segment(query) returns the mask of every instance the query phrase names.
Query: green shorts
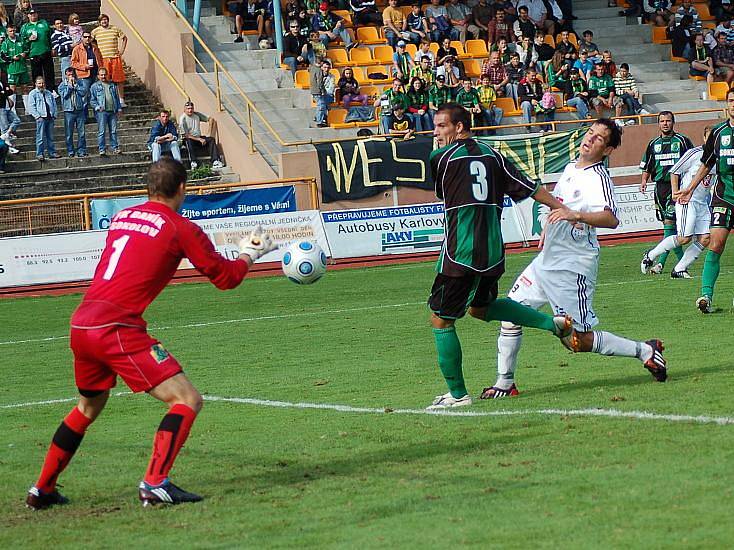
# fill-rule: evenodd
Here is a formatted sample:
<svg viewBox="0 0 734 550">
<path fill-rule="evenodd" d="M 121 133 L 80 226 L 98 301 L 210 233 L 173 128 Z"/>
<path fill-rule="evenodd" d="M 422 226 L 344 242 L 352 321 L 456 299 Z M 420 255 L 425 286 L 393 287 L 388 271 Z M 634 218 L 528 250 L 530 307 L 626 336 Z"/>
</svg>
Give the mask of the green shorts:
<svg viewBox="0 0 734 550">
<path fill-rule="evenodd" d="M 31 83 L 30 77 L 27 71 L 22 73 L 8 74 L 8 85 L 26 85 Z"/>
<path fill-rule="evenodd" d="M 656 216 L 659 221 L 663 222 L 667 220 L 676 220 L 675 207 L 675 202 L 672 198 L 672 194 L 669 186 L 663 189 L 659 193 L 660 185 L 656 184 L 654 199 L 656 211 Z"/>
<path fill-rule="evenodd" d="M 729 230 L 734 229 L 734 206 L 714 195 L 711 202 L 711 217 L 710 228 L 723 228 Z"/>
<path fill-rule="evenodd" d="M 469 307 L 486 307 L 497 299 L 498 292 L 498 282 L 499 276 L 482 276 L 475 274 L 468 274 L 461 277 L 449 277 L 439 273 L 435 279 L 428 302 L 430 308 L 434 314 L 443 319 L 458 319 L 464 316 Z"/>
</svg>

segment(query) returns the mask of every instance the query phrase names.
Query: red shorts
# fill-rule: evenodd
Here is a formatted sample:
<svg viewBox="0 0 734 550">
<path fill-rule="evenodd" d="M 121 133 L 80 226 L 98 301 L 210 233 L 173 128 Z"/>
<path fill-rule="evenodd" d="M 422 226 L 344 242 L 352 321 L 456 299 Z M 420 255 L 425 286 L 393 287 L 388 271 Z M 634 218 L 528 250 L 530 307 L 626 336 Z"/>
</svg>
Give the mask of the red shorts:
<svg viewBox="0 0 734 550">
<path fill-rule="evenodd" d="M 155 339 L 149 336 L 145 330 L 127 326 L 114 325 L 97 329 L 85 329 L 71 328 L 70 345 L 74 355 L 74 369 L 77 388 L 81 390 L 108 390 L 116 385 L 116 377 L 120 376 L 130 389 L 134 392 L 148 391 L 167 379 L 181 372 L 182 368 L 175 358 Z"/>
<path fill-rule="evenodd" d="M 124 83 L 126 79 L 123 66 L 122 57 L 114 57 L 112 58 L 103 58 L 102 68 L 103 67 L 107 69 L 108 77 L 109 80 L 115 83 Z"/>
</svg>

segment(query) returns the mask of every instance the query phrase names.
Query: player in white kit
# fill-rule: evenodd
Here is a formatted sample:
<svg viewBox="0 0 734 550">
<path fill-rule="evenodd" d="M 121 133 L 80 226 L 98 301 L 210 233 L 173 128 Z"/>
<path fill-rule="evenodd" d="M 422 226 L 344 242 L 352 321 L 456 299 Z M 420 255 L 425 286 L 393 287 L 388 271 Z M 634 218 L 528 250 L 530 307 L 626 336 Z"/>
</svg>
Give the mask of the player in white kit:
<svg viewBox="0 0 734 550">
<path fill-rule="evenodd" d="M 574 352 L 587 352 L 638 358 L 657 381 L 666 381 L 667 374 L 662 342 L 656 339 L 640 342 L 620 337 L 608 332 L 591 330 L 599 321 L 592 307 L 599 260 L 599 245 L 596 234 L 596 227 L 616 228 L 618 224 L 613 184 L 603 161 L 621 142 L 621 131 L 610 119 L 597 119 L 581 142 L 579 159 L 567 165 L 552 194 L 567 206 L 569 210 L 555 210 L 550 213 L 539 244 L 543 250 L 520 275 L 507 296 L 522 304 L 538 309 L 548 303 L 556 314 L 566 314 L 572 317 L 575 331 L 572 346 Z M 509 322 L 502 322 L 498 344 L 498 377 L 495 385 L 484 389 L 480 399 L 494 399 L 518 394 L 514 376 L 522 335 L 522 328 Z"/>
<path fill-rule="evenodd" d="M 691 278 L 688 268 L 708 245 L 710 240 L 710 190 L 715 181 L 715 167 L 695 189 L 689 201 L 685 204 L 675 203 L 677 234 L 666 237 L 644 255 L 640 266 L 642 273 L 647 273 L 653 267 L 658 256 L 675 248 L 689 243 L 694 235 L 697 239 L 687 248 L 683 256 L 678 262 L 671 273 L 671 278 Z M 670 170 L 673 201 L 676 200 L 681 191 L 687 189 L 700 167 L 703 150 L 703 145 L 687 150 Z M 707 140 L 711 127 L 704 128 L 703 141 Z"/>
</svg>

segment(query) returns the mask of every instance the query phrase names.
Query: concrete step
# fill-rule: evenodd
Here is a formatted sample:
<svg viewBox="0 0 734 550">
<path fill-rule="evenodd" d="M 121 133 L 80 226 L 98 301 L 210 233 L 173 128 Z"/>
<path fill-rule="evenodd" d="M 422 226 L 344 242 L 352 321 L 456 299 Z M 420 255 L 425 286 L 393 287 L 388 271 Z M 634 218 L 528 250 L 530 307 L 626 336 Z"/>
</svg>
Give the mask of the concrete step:
<svg viewBox="0 0 734 550">
<path fill-rule="evenodd" d="M 231 71 L 236 67 L 242 70 L 261 69 L 274 69 L 279 66 L 279 62 L 277 50 L 255 50 L 246 52 L 233 50 L 228 48 L 224 50 L 214 49 L 213 50 L 218 59 Z M 208 67 L 206 68 L 213 71 L 213 62 L 209 62 L 212 68 Z M 204 62 L 205 67 L 208 62 Z"/>
<path fill-rule="evenodd" d="M 610 8 L 603 4 L 599 4 L 604 7 L 579 7 L 574 3 L 573 13 L 580 20 L 586 20 L 588 19 L 595 20 L 612 18 L 617 19 L 625 19 L 617 15 L 621 8 L 614 7 Z"/>
<path fill-rule="evenodd" d="M 117 155 L 111 154 L 103 158 L 97 154 L 96 140 L 93 146 L 89 147 L 90 156 L 82 158 L 68 158 L 64 151 L 65 147 L 61 144 L 57 144 L 57 151 L 63 156 L 58 159 L 49 159 L 43 162 L 36 161 L 34 151 L 27 151 L 11 157 L 6 166 L 9 172 L 34 172 L 40 170 L 72 169 L 97 167 L 103 170 L 109 166 L 118 165 L 131 165 L 150 160 L 150 154 L 147 149 L 127 152 Z"/>
</svg>

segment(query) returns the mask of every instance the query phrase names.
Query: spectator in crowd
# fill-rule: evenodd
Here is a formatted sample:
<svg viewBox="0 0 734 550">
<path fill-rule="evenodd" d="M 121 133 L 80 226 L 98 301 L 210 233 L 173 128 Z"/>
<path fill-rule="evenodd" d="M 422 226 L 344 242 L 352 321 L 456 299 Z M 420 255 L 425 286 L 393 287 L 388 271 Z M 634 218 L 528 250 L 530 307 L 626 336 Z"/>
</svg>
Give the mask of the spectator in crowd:
<svg viewBox="0 0 734 550">
<path fill-rule="evenodd" d="M 456 103 L 462 106 L 465 110 L 469 112 L 472 120 L 472 127 L 480 126 L 483 122 L 482 110 L 480 106 L 480 102 L 477 90 L 473 89 L 471 77 L 463 77 L 461 83 L 461 87 L 457 92 L 455 99 Z"/>
<path fill-rule="evenodd" d="M 406 111 L 409 104 L 408 99 L 404 91 L 402 81 L 395 77 L 392 82 L 392 88 L 384 91 L 382 95 L 375 100 L 375 108 L 380 108 L 380 134 L 388 134 L 390 127 L 390 118 L 392 114 L 392 106 L 397 103 L 401 103 Z"/>
<path fill-rule="evenodd" d="M 443 65 L 437 68 L 436 73 L 436 77 L 440 76 L 444 76 L 445 85 L 451 92 L 453 96 L 460 86 L 461 82 L 461 77 L 459 69 L 455 65 L 455 59 L 451 56 L 445 56 Z"/>
<path fill-rule="evenodd" d="M 517 18 L 518 13 L 515 7 L 517 5 L 524 5 L 525 1 L 511 0 L 494 0 L 491 6 L 495 12 L 501 10 L 505 12 L 506 16 L 505 16 L 508 23 L 513 24 Z"/>
<path fill-rule="evenodd" d="M 551 87 L 555 87 L 561 89 L 565 89 L 565 82 L 567 81 L 572 62 L 565 58 L 561 51 L 556 51 L 546 67 L 546 81 Z"/>
<path fill-rule="evenodd" d="M 535 105 L 536 120 L 540 121 L 541 115 L 547 123 L 548 122 L 555 120 L 555 114 L 557 106 L 556 97 L 552 91 L 550 85 L 547 83 L 543 83 L 542 86 L 543 94 L 539 103 Z M 545 125 L 540 128 L 544 132 L 552 131 L 552 125 Z"/>
<path fill-rule="evenodd" d="M 410 78 L 418 77 L 423 81 L 426 88 L 427 89 L 434 83 L 434 75 L 430 65 L 430 58 L 427 56 L 423 56 L 420 61 L 420 63 L 414 66 L 410 73 Z"/>
<path fill-rule="evenodd" d="M 64 114 L 65 142 L 68 157 L 87 157 L 85 126 L 86 115 L 85 104 L 86 88 L 78 82 L 73 67 L 67 67 L 64 72 L 64 77 L 58 87 L 58 92 L 61 98 L 62 109 Z M 74 133 L 75 129 L 77 133 L 77 146 L 74 148 Z"/>
<path fill-rule="evenodd" d="M 691 0 L 682 0 L 681 6 L 679 6 L 675 13 L 674 20 L 678 25 L 684 16 L 688 15 L 691 19 L 690 29 L 695 33 L 693 34 L 702 32 L 702 24 L 698 12 L 691 2 Z"/>
<path fill-rule="evenodd" d="M 416 52 L 414 59 L 414 65 L 420 65 L 423 57 L 428 57 L 428 68 L 433 69 L 436 65 L 436 58 L 434 52 L 430 50 L 430 43 L 428 39 L 424 39 L 426 40 L 422 40 Z"/>
<path fill-rule="evenodd" d="M 729 0 L 711 0 L 709 4 L 710 6 L 710 12 L 719 22 L 734 20 L 734 4 Z"/>
<path fill-rule="evenodd" d="M 539 105 L 543 95 L 543 89 L 541 81 L 537 77 L 537 71 L 532 67 L 527 69 L 526 78 L 519 84 L 518 92 L 523 121 L 527 124 L 531 124 L 533 115 L 537 112 L 535 107 Z M 527 130 L 531 133 L 532 127 L 527 125 Z"/>
<path fill-rule="evenodd" d="M 518 42 L 524 37 L 530 40 L 534 38 L 536 30 L 535 23 L 529 18 L 528 11 L 528 7 L 525 5 L 520 5 L 517 10 L 519 15 L 513 26 L 513 31 Z"/>
<path fill-rule="evenodd" d="M 497 96 L 501 97 L 505 95 L 505 87 L 509 82 L 505 68 L 501 61 L 499 51 L 494 51 L 490 53 L 489 58 L 484 61 L 481 68 L 481 77 L 488 76 L 491 84 L 495 89 Z"/>
<path fill-rule="evenodd" d="M 464 44 L 468 38 L 467 33 L 473 36 L 479 36 L 479 28 L 472 23 L 472 10 L 461 0 L 449 0 L 446 6 L 450 22 L 453 28 L 453 36 L 458 35 L 458 39 Z"/>
<path fill-rule="evenodd" d="M 178 133 L 174 123 L 170 119 L 170 111 L 163 109 L 155 120 L 151 129 L 147 145 L 152 154 L 152 162 L 154 163 L 160 160 L 163 153 L 170 152 L 173 158 L 180 162 L 181 158 L 180 150 L 178 142 Z"/>
<path fill-rule="evenodd" d="M 533 22 L 537 29 L 549 33 L 553 36 L 555 36 L 555 23 L 549 16 L 548 10 L 543 0 L 523 0 L 523 4 L 527 5 L 528 11 L 528 16 Z"/>
<path fill-rule="evenodd" d="M 534 47 L 533 41 L 527 37 L 522 37 L 520 41 L 515 44 L 515 52 L 519 55 L 521 63 L 525 69 L 530 66 L 537 67 L 538 53 Z"/>
<path fill-rule="evenodd" d="M 345 27 L 343 18 L 331 12 L 329 4 L 324 1 L 319 4 L 319 11 L 312 17 L 311 24 L 311 28 L 319 33 L 320 38 L 323 44 L 328 47 L 328 43 L 341 39 L 348 50 L 357 45 L 352 30 Z"/>
<path fill-rule="evenodd" d="M 320 69 L 321 62 L 327 59 L 326 53 L 327 49 L 320 40 L 319 33 L 316 31 L 310 31 L 309 40 L 306 46 L 307 59 L 312 69 L 316 65 L 316 69 Z"/>
<path fill-rule="evenodd" d="M 21 40 L 28 49 L 28 55 L 31 66 L 31 76 L 34 82 L 38 76 L 43 76 L 48 90 L 52 92 L 54 98 L 58 97 L 55 91 L 56 86 L 55 81 L 54 66 L 51 49 L 51 28 L 47 21 L 39 18 L 39 14 L 36 10 L 31 8 L 28 12 L 29 21 L 22 26 L 20 36 Z"/>
<path fill-rule="evenodd" d="M 289 67 L 294 77 L 299 64 L 307 64 L 307 41 L 300 32 L 299 23 L 292 19 L 289 23 L 289 31 L 284 35 L 283 44 L 283 63 Z"/>
<path fill-rule="evenodd" d="M 68 18 L 67 23 L 68 23 L 66 32 L 70 37 L 72 41 L 72 48 L 78 44 L 82 42 L 83 29 L 80 23 L 80 16 L 76 13 L 71 13 Z"/>
<path fill-rule="evenodd" d="M 393 54 L 392 76 L 401 80 L 404 84 L 408 82 L 410 73 L 414 65 L 412 58 L 406 51 L 406 42 L 401 39 L 396 43 L 396 50 Z"/>
<path fill-rule="evenodd" d="M 51 93 L 45 86 L 45 80 L 41 75 L 35 78 L 35 88 L 29 92 L 27 111 L 32 115 L 36 122 L 36 133 L 35 137 L 36 147 L 36 159 L 40 161 L 45 161 L 44 152 L 47 153 L 48 158 L 59 158 L 60 156 L 55 149 L 53 132 L 57 109 L 55 99 Z"/>
<path fill-rule="evenodd" d="M 594 63 L 601 60 L 601 54 L 597 44 L 593 42 L 593 32 L 590 30 L 584 30 L 582 39 L 578 41 L 579 50 L 583 49 L 587 51 L 590 60 Z"/>
<path fill-rule="evenodd" d="M 404 22 L 403 32 L 407 34 L 409 41 L 417 45 L 429 37 L 428 21 L 423 12 L 422 14 L 420 1 L 414 1 L 411 7 L 411 11 L 405 19 Z"/>
<path fill-rule="evenodd" d="M 484 118 L 484 124 L 488 126 L 500 126 L 504 113 L 502 109 L 496 106 L 495 103 L 497 97 L 495 89 L 491 84 L 488 75 L 481 79 L 481 84 L 477 89 L 477 93 L 479 100 L 479 105 Z M 486 135 L 492 135 L 496 134 L 496 130 L 488 130 Z"/>
<path fill-rule="evenodd" d="M 612 78 L 616 75 L 617 71 L 617 67 L 615 62 L 613 61 L 612 54 L 610 50 L 604 50 L 602 54 L 602 59 L 600 63 L 604 69 L 605 74 L 607 74 Z"/>
<path fill-rule="evenodd" d="M 15 130 L 20 126 L 21 120 L 13 109 L 14 105 L 14 92 L 0 80 L 0 138 L 10 146 L 12 141 L 17 137 Z"/>
<path fill-rule="evenodd" d="M 614 105 L 614 98 L 615 94 L 613 77 L 605 71 L 603 64 L 600 63 L 595 66 L 594 74 L 590 78 L 588 84 L 588 88 L 592 97 L 591 103 L 599 116 L 603 116 L 603 108 L 611 109 Z"/>
<path fill-rule="evenodd" d="M 328 60 L 324 59 L 319 65 L 314 65 L 310 71 L 310 77 L 311 93 L 317 105 L 315 120 L 319 128 L 328 126 L 327 118 L 329 106 L 334 100 L 334 94 L 336 87 L 333 76 L 330 72 L 331 66 Z"/>
<path fill-rule="evenodd" d="M 490 6 L 487 0 L 478 0 L 478 2 L 472 9 L 472 20 L 474 24 L 479 30 L 479 38 L 486 40 L 488 39 L 488 25 L 494 18 L 494 10 L 492 6 Z"/>
<path fill-rule="evenodd" d="M 89 31 L 84 31 L 81 42 L 72 49 L 71 66 L 75 70 L 79 85 L 84 87 L 85 93 L 85 114 L 88 108 L 90 99 L 89 90 L 96 81 L 100 67 L 102 67 L 102 57 L 97 45 L 93 42 Z"/>
<path fill-rule="evenodd" d="M 663 27 L 667 26 L 672 16 L 670 9 L 672 4 L 671 0 L 650 0 L 650 3 L 654 10 L 653 20 L 656 26 Z"/>
<path fill-rule="evenodd" d="M 193 102 L 187 101 L 184 106 L 184 112 L 180 115 L 179 122 L 179 128 L 183 141 L 186 146 L 189 157 L 191 168 L 194 169 L 198 166 L 196 158 L 198 154 L 204 154 L 208 155 L 212 163 L 212 169 L 221 169 L 224 165 L 221 160 L 216 141 L 213 136 L 203 136 L 201 129 L 201 122 L 209 122 L 209 130 L 212 134 L 213 119 L 202 113 L 195 111 Z"/>
<path fill-rule="evenodd" d="M 125 75 L 123 65 L 123 56 L 127 46 L 127 38 L 121 30 L 114 26 L 110 25 L 109 17 L 105 14 L 101 14 L 98 18 L 99 26 L 92 30 L 91 34 L 92 39 L 96 41 L 102 57 L 102 65 L 107 71 L 107 77 L 109 81 L 115 83 L 120 102 L 122 108 L 126 108 L 124 92 Z"/>
<path fill-rule="evenodd" d="M 452 57 L 455 62 L 458 58 L 458 53 L 456 49 L 451 44 L 451 39 L 447 37 L 444 37 L 437 51 L 437 57 L 436 68 L 443 66 L 445 61 L 445 57 Z"/>
<path fill-rule="evenodd" d="M 587 81 L 593 71 L 594 63 L 589 59 L 587 50 L 581 49 L 579 52 L 579 57 L 574 62 L 572 68 L 576 68 L 579 72 L 581 77 L 586 81 Z"/>
<path fill-rule="evenodd" d="M 617 117 L 622 116 L 625 106 L 629 114 L 648 114 L 639 101 L 640 95 L 635 78 L 629 73 L 629 65 L 626 63 L 621 63 L 618 71 L 613 79 L 615 96 L 614 101 L 615 112 Z M 626 124 L 634 124 L 634 119 L 629 119 Z"/>
<path fill-rule="evenodd" d="M 249 30 L 256 30 L 258 33 L 258 41 L 266 37 L 270 34 L 267 27 L 268 20 L 266 6 L 266 2 L 259 0 L 235 0 L 227 3 L 228 9 L 234 16 L 235 21 L 236 37 L 233 42 L 239 43 L 243 42 L 243 32 Z"/>
<path fill-rule="evenodd" d="M 388 133 L 393 136 L 402 136 L 404 140 L 411 138 L 415 129 L 415 126 L 412 119 L 405 114 L 405 106 L 403 102 L 397 102 L 392 105 L 392 113 L 389 118 L 388 127 Z"/>
<path fill-rule="evenodd" d="M 374 25 L 378 26 L 382 24 L 382 16 L 377 9 L 375 0 L 349 0 L 349 4 L 350 8 L 353 13 L 352 19 L 354 24 L 363 26 Z"/>
<path fill-rule="evenodd" d="M 11 21 L 4 4 L 0 3 L 0 36 L 4 37 L 5 33 L 5 29 Z"/>
<path fill-rule="evenodd" d="M 418 77 L 413 77 L 410 82 L 409 89 L 407 94 L 408 102 L 408 115 L 413 121 L 416 131 L 424 131 L 433 129 L 432 117 L 429 113 L 429 94 L 423 80 Z"/>
<path fill-rule="evenodd" d="M 0 46 L 0 57 L 7 65 L 8 85 L 15 95 L 18 91 L 22 94 L 25 89 L 31 82 L 28 73 L 26 60 L 27 56 L 27 50 L 22 40 L 16 34 L 16 28 L 13 24 L 9 24 L 6 30 L 7 35 Z M 28 104 L 24 99 L 24 105 Z"/>
<path fill-rule="evenodd" d="M 106 156 L 106 132 L 108 132 L 110 144 L 113 154 L 120 154 L 121 150 L 119 146 L 117 132 L 118 117 L 122 110 L 121 102 L 117 89 L 116 83 L 110 81 L 107 69 L 102 66 L 98 71 L 98 80 L 89 89 L 89 101 L 94 111 L 98 125 L 98 148 L 100 156 Z"/>
<path fill-rule="evenodd" d="M 445 6 L 440 4 L 440 0 L 431 0 L 431 5 L 426 8 L 425 13 L 428 20 L 430 38 L 432 42 L 441 43 L 444 38 L 452 39 L 452 29 L 447 9 Z M 439 65 L 442 62 L 438 60 Z"/>
<path fill-rule="evenodd" d="M 571 64 L 578 58 L 578 53 L 577 49 L 569 39 L 569 31 L 563 30 L 560 34 L 560 39 L 556 45 L 556 52 L 561 52 L 566 60 Z"/>
<path fill-rule="evenodd" d="M 509 63 L 511 50 L 510 50 L 505 38 L 500 38 L 496 43 L 492 45 L 490 49 L 490 53 L 495 51 L 499 53 L 501 63 L 505 64 Z"/>
<path fill-rule="evenodd" d="M 384 37 L 393 48 L 395 48 L 398 41 L 403 39 L 403 30 L 405 23 L 405 18 L 402 12 L 397 8 L 398 0 L 388 0 L 388 6 L 383 10 L 382 14 L 384 27 Z"/>
<path fill-rule="evenodd" d="M 445 75 L 437 75 L 434 84 L 429 91 L 429 105 L 430 113 L 432 118 L 435 116 L 436 112 L 442 105 L 451 101 L 452 95 L 452 90 L 445 85 Z"/>
<path fill-rule="evenodd" d="M 724 78 L 729 87 L 734 79 L 734 51 L 728 43 L 726 35 L 720 32 L 717 36 L 718 44 L 712 53 L 716 74 Z"/>
<path fill-rule="evenodd" d="M 716 38 L 719 34 L 723 32 L 729 42 L 734 41 L 734 27 L 732 27 L 732 20 L 724 20 L 719 23 L 715 28 L 713 32 L 714 34 L 714 41 L 713 45 L 708 45 L 711 49 L 715 48 L 717 44 L 716 42 Z"/>
<path fill-rule="evenodd" d="M 587 86 L 585 79 L 581 78 L 581 71 L 575 67 L 570 70 L 569 79 L 566 83 L 564 94 L 565 99 L 568 106 L 576 109 L 579 119 L 583 119 L 590 118 L 589 111 L 589 103 L 590 99 Z"/>
<path fill-rule="evenodd" d="M 520 56 L 517 52 L 513 52 L 510 56 L 510 62 L 505 65 L 505 69 L 508 81 L 505 87 L 505 96 L 512 98 L 516 103 L 518 99 L 518 89 L 520 81 L 525 77 L 525 68 L 520 61 Z"/>
<path fill-rule="evenodd" d="M 536 33 L 533 44 L 533 48 L 537 53 L 537 59 L 538 69 L 544 63 L 551 60 L 555 52 L 554 48 L 545 42 L 545 32 L 538 30 Z"/>
<path fill-rule="evenodd" d="M 706 77 L 708 84 L 714 81 L 715 68 L 711 52 L 708 47 L 704 43 L 704 36 L 700 33 L 695 36 L 694 48 L 689 53 L 688 59 L 690 64 L 688 73 L 692 76 L 701 76 Z"/>
<path fill-rule="evenodd" d="M 13 22 L 16 29 L 19 33 L 23 25 L 29 21 L 28 13 L 32 9 L 32 5 L 30 0 L 17 0 L 13 18 Z"/>
<path fill-rule="evenodd" d="M 694 42 L 696 33 L 692 27 L 692 20 L 690 16 L 686 15 L 681 19 L 679 24 L 675 25 L 671 19 L 671 26 L 668 30 L 668 35 L 671 41 L 671 52 L 674 57 L 688 57 Z M 726 37 L 731 41 L 729 36 Z"/>
<path fill-rule="evenodd" d="M 509 44 L 514 43 L 514 34 L 512 30 L 512 26 L 506 21 L 504 10 L 498 10 L 495 14 L 494 19 L 488 24 L 488 39 L 489 43 L 495 44 L 499 42 L 499 40 L 504 39 L 508 45 Z"/>
<path fill-rule="evenodd" d="M 360 87 L 358 82 L 354 76 L 352 67 L 345 67 L 337 84 L 337 88 L 339 92 L 339 96 L 345 109 L 349 109 L 351 102 L 359 102 L 364 106 L 366 106 L 369 98 L 360 92 Z"/>
<path fill-rule="evenodd" d="M 71 66 L 71 52 L 73 47 L 73 43 L 71 38 L 61 19 L 54 20 L 54 30 L 51 35 L 51 40 L 52 56 L 60 58 L 60 68 L 62 76 L 66 74 L 66 69 Z"/>
</svg>

